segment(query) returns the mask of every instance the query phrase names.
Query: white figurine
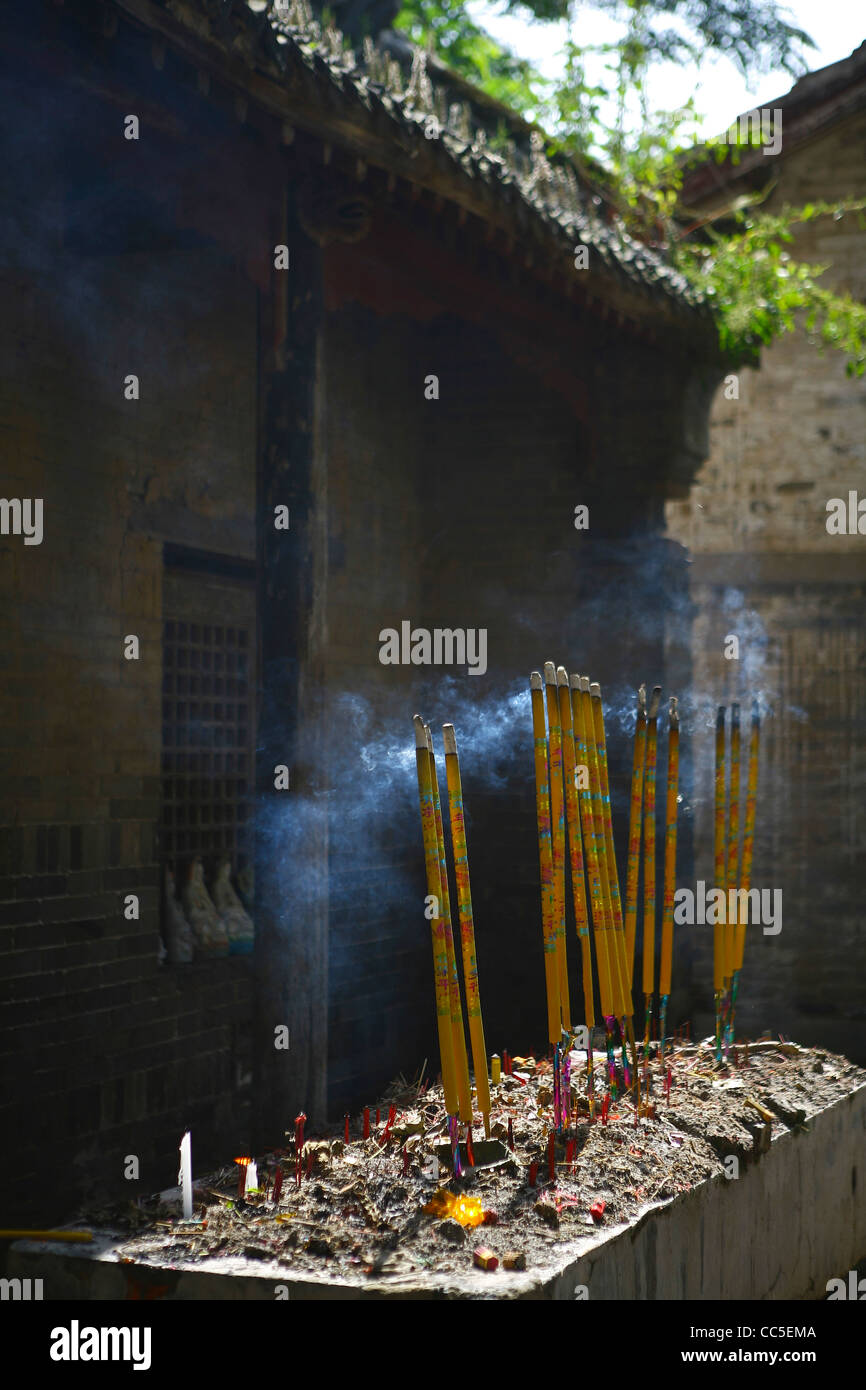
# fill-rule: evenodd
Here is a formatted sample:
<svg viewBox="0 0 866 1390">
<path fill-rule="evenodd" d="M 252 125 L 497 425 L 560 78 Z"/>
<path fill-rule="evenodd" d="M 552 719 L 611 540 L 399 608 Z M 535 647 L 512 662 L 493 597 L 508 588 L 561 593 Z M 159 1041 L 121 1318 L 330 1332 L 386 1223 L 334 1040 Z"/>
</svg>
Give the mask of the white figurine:
<svg viewBox="0 0 866 1390">
<path fill-rule="evenodd" d="M 192 930 L 175 895 L 175 880 L 171 870 L 166 866 L 165 875 L 166 918 L 166 930 L 168 961 L 173 964 L 183 964 L 193 961 L 194 945 Z"/>
<path fill-rule="evenodd" d="M 227 934 L 231 953 L 241 953 L 250 950 L 254 935 L 254 925 L 239 899 L 231 883 L 231 862 L 227 856 L 220 865 L 213 886 L 213 900 Z"/>
<path fill-rule="evenodd" d="M 184 909 L 191 926 L 197 950 L 204 956 L 219 956 L 228 954 L 228 940 L 222 923 L 205 885 L 203 866 L 200 859 L 196 858 L 190 865 L 182 897 Z"/>
</svg>

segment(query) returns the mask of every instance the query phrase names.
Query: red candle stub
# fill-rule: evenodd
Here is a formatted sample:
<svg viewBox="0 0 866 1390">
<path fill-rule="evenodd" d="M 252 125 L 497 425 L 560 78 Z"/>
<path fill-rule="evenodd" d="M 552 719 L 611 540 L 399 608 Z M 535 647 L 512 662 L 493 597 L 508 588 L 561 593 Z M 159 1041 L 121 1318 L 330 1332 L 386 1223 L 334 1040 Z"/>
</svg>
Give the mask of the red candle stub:
<svg viewBox="0 0 866 1390">
<path fill-rule="evenodd" d="M 538 1161 L 532 1160 L 529 1167 L 528 1182 L 530 1187 L 536 1187 L 538 1168 Z"/>
<path fill-rule="evenodd" d="M 607 1125 L 607 1119 L 610 1100 L 609 1095 L 605 1095 L 602 1106 L 602 1121 L 603 1125 Z"/>
<path fill-rule="evenodd" d="M 251 1160 L 249 1157 L 239 1157 L 234 1160 L 238 1166 L 238 1200 L 244 1200 L 246 1181 L 246 1169 Z"/>
<path fill-rule="evenodd" d="M 605 1208 L 606 1203 L 602 1200 L 600 1200 L 590 1207 L 590 1214 L 595 1220 L 599 1220 L 602 1218 Z"/>
<path fill-rule="evenodd" d="M 280 1199 L 283 1177 L 282 1167 L 278 1166 L 276 1170 L 274 1181 L 272 1199 L 273 1203 L 277 1204 Z"/>
<path fill-rule="evenodd" d="M 470 1167 L 474 1167 L 475 1163 L 472 1142 L 472 1126 L 469 1124 L 467 1131 L 467 1138 L 466 1143 L 468 1163 Z"/>
<path fill-rule="evenodd" d="M 347 1145 L 350 1141 L 349 1126 L 350 1122 L 349 1115 L 345 1113 L 344 1120 L 344 1139 Z"/>
<path fill-rule="evenodd" d="M 495 1271 L 497 1269 L 499 1262 L 498 1258 L 493 1251 L 485 1247 L 477 1247 L 473 1253 L 473 1260 L 476 1267 L 489 1272 Z"/>
</svg>

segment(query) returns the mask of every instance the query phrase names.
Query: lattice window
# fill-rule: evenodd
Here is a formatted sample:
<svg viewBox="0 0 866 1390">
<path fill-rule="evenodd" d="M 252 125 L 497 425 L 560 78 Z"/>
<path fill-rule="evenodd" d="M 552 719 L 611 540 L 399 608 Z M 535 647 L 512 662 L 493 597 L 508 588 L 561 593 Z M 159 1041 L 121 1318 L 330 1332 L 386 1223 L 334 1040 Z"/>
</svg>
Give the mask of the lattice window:
<svg viewBox="0 0 866 1390">
<path fill-rule="evenodd" d="M 243 871 L 251 860 L 254 747 L 254 694 L 255 610 L 253 586 L 216 576 L 165 570 L 163 600 L 162 787 L 161 858 L 173 869 L 179 886 L 189 863 L 197 855 L 203 860 L 208 881 L 224 855 L 229 854 L 235 875 Z"/>
</svg>

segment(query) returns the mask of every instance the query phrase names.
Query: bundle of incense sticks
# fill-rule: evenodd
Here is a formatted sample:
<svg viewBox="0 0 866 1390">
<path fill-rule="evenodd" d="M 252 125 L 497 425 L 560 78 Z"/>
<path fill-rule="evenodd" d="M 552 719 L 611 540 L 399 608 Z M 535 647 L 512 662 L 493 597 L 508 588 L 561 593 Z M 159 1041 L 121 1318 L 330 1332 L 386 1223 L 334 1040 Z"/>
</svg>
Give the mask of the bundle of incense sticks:
<svg viewBox="0 0 866 1390">
<path fill-rule="evenodd" d="M 639 688 L 633 759 L 625 909 L 627 967 L 630 984 L 633 978 L 641 858 L 643 863 L 643 906 L 642 981 L 644 996 L 644 1043 L 643 1050 L 645 1075 L 653 1029 L 653 1001 L 655 989 L 657 901 L 656 868 L 656 778 L 658 747 L 658 715 L 662 687 L 653 687 L 648 710 L 644 685 Z M 671 697 L 669 709 L 668 754 L 664 870 L 662 900 L 662 937 L 659 979 L 659 1031 L 662 1056 L 665 1050 L 667 1009 L 672 976 L 674 908 L 676 881 L 676 862 L 679 767 L 679 722 L 676 697 Z"/>
<path fill-rule="evenodd" d="M 454 939 L 443 821 L 432 733 L 419 715 L 414 716 L 419 797 L 427 879 L 427 911 L 431 924 L 434 965 L 434 980 L 442 1078 L 447 1113 L 453 1120 L 452 1135 L 456 1134 L 457 1120 L 472 1125 L 472 1098 Z M 481 1112 L 487 1138 L 490 1133 L 490 1094 L 478 978 L 460 769 L 454 728 L 450 724 L 443 726 L 448 803 L 468 1020 L 478 1108 Z"/>
<path fill-rule="evenodd" d="M 616 1030 L 620 1035 L 624 1085 L 638 1084 L 633 1019 L 632 982 L 640 865 L 641 832 L 646 812 L 654 817 L 656 726 L 660 688 L 654 689 L 648 719 L 644 686 L 638 692 L 625 897 L 623 903 L 613 833 L 607 747 L 600 685 L 548 662 L 530 677 L 534 742 L 542 920 L 549 1041 L 557 1057 L 563 1036 L 572 1032 L 567 970 L 565 864 L 569 864 L 574 920 L 580 948 L 585 1022 L 591 1039 L 595 1018 L 592 941 L 600 1005 L 605 1027 L 609 1088 L 613 1099 L 617 1095 Z M 670 755 L 662 961 L 662 980 L 665 1009 L 670 988 L 676 844 L 677 768 L 674 737 Z M 653 831 L 648 831 L 645 849 L 644 982 L 647 999 L 647 1040 L 653 990 L 655 925 L 655 847 Z M 588 1055 L 588 1082 L 592 1106 L 592 1047 Z M 670 723 L 677 725 L 674 700 Z"/>
<path fill-rule="evenodd" d="M 748 764 L 745 816 L 740 844 L 740 803 L 741 781 L 740 736 L 740 705 L 734 702 L 731 707 L 729 776 L 726 767 L 726 707 L 718 706 L 715 747 L 715 828 L 714 839 L 715 887 L 720 890 L 714 928 L 714 988 L 716 1019 L 716 1058 L 721 1062 L 723 1053 L 729 1056 L 734 1044 L 734 1020 L 740 973 L 743 964 L 752 864 L 757 791 L 760 732 L 759 701 L 753 699 Z"/>
</svg>

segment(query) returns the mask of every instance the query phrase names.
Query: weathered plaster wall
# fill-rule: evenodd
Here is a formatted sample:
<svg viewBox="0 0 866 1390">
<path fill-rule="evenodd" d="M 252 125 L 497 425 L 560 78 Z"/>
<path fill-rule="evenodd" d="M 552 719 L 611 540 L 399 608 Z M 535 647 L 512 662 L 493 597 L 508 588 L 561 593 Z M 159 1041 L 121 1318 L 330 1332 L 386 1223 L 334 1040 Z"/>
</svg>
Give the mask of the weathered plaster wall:
<svg viewBox="0 0 866 1390">
<path fill-rule="evenodd" d="M 783 930 L 777 938 L 755 934 L 747 956 L 739 1003 L 744 1028 L 781 1030 L 806 1042 L 822 1042 L 861 1059 L 866 1055 L 866 1013 L 863 990 L 866 954 L 862 907 L 863 791 L 866 780 L 866 714 L 862 675 L 865 658 L 866 540 L 863 535 L 828 535 L 826 501 L 866 493 L 866 381 L 846 378 L 843 354 L 817 351 L 799 331 L 784 337 L 763 353 L 760 371 L 740 371 L 738 401 L 717 394 L 712 414 L 710 454 L 688 498 L 667 504 L 668 534 L 688 547 L 692 558 L 691 594 L 697 608 L 693 633 L 694 684 L 713 704 L 763 691 L 773 712 L 765 722 L 753 884 L 783 889 Z M 798 151 L 767 161 L 777 179 L 766 208 L 862 196 L 866 113 L 859 113 Z M 830 265 L 825 281 L 862 299 L 866 285 L 866 235 L 854 215 L 839 221 L 822 218 L 797 230 L 792 256 Z M 694 736 L 702 790 L 696 802 L 696 870 L 709 880 L 712 873 L 711 731 L 709 726 Z M 712 943 L 693 935 L 696 973 L 707 976 Z M 741 637 L 740 662 L 724 660 L 722 643 L 729 632 Z"/>
</svg>

